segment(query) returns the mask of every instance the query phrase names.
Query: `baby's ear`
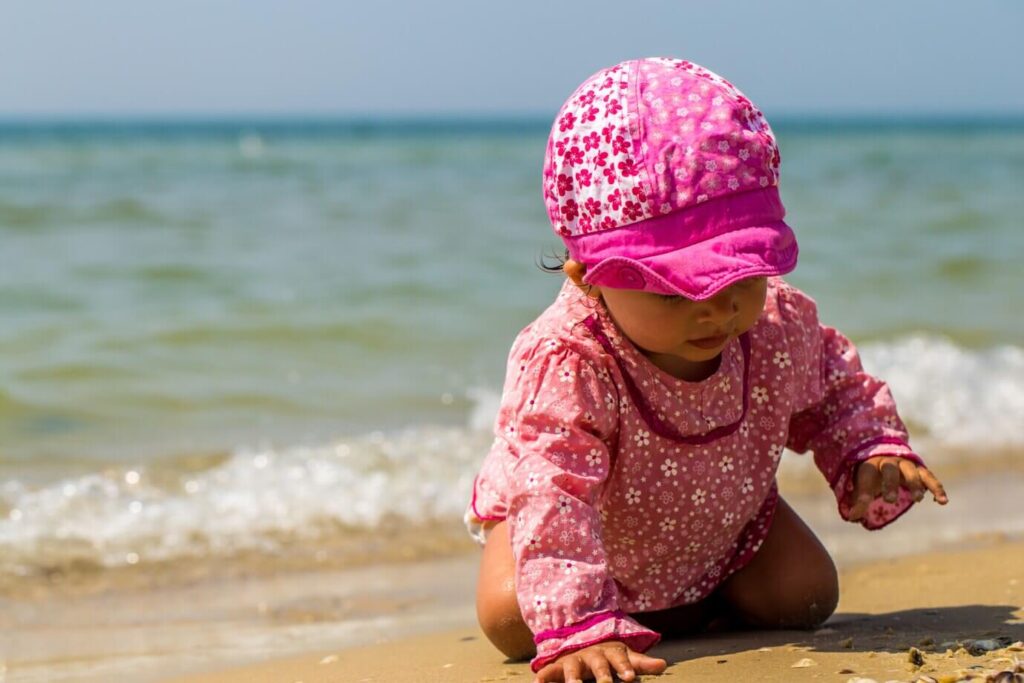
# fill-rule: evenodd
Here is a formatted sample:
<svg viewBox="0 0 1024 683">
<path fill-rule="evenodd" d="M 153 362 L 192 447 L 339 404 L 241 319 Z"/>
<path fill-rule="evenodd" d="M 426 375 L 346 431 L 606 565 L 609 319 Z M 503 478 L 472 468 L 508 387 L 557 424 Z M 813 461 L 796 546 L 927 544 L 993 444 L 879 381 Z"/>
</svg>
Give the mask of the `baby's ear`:
<svg viewBox="0 0 1024 683">
<path fill-rule="evenodd" d="M 582 263 L 571 259 L 567 259 L 562 268 L 569 279 L 589 296 L 597 299 L 600 295 L 600 291 L 598 287 L 584 282 L 583 278 L 586 272 L 586 266 Z"/>
</svg>

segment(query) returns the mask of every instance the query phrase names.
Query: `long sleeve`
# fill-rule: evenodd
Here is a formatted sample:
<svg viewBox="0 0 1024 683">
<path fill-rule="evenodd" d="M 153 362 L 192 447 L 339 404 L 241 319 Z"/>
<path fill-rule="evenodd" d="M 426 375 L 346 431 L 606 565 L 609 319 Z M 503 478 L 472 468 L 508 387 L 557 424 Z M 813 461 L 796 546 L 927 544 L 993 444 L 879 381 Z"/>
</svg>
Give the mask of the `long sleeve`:
<svg viewBox="0 0 1024 683">
<path fill-rule="evenodd" d="M 800 351 L 794 354 L 805 362 L 796 393 L 803 403 L 791 419 L 787 447 L 796 452 L 813 451 L 816 465 L 828 481 L 836 496 L 839 512 L 843 519 L 849 520 L 850 507 L 848 496 L 854 485 L 853 476 L 858 464 L 871 457 L 882 455 L 906 458 L 923 465 L 922 459 L 909 447 L 907 431 L 897 412 L 895 402 L 887 385 L 864 371 L 857 350 L 849 340 L 835 329 L 819 323 L 813 300 L 786 284 L 779 289 L 779 309 L 784 321 L 788 319 L 794 344 Z M 909 490 L 901 485 L 897 501 L 889 503 L 879 496 L 872 502 L 861 523 L 865 528 L 876 529 L 886 526 L 908 510 L 915 503 Z"/>
<path fill-rule="evenodd" d="M 555 340 L 540 340 L 509 361 L 509 377 L 496 423 L 496 434 L 515 457 L 507 480 L 510 489 L 508 517 L 514 562 L 517 595 L 524 619 L 534 634 L 538 654 L 531 664 L 534 672 L 565 653 L 605 640 L 623 640 L 635 651 L 645 651 L 659 640 L 658 634 L 643 627 L 619 609 L 616 584 L 610 572 L 602 541 L 598 500 L 612 463 L 608 444 L 616 438 L 618 406 L 614 385 L 595 365 Z"/>
</svg>

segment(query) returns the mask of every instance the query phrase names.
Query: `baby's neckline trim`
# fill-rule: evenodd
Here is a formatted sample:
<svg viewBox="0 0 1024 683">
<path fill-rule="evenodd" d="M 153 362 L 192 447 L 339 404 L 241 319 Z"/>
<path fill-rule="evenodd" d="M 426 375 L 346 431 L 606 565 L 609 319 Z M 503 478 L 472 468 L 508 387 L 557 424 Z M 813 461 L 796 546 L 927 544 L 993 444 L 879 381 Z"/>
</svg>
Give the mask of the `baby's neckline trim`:
<svg viewBox="0 0 1024 683">
<path fill-rule="evenodd" d="M 705 444 L 730 435 L 739 429 L 747 414 L 749 398 L 750 342 L 749 332 L 740 335 L 739 339 L 743 360 L 742 410 L 738 420 L 728 425 L 723 425 L 703 434 L 689 435 L 680 434 L 672 425 L 658 416 L 657 412 L 650 405 L 634 381 L 627 366 L 602 328 L 598 314 L 594 313 L 584 319 L 583 323 L 598 342 L 614 359 L 619 368 L 632 400 L 646 423 L 658 435 L 671 440 L 689 445 Z"/>
</svg>

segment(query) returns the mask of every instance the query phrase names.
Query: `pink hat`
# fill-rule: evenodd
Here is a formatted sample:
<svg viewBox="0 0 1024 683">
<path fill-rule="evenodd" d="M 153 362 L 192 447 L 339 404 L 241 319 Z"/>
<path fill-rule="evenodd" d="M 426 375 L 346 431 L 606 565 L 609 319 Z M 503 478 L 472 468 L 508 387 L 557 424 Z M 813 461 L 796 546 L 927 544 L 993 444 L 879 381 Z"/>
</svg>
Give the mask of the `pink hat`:
<svg viewBox="0 0 1024 683">
<path fill-rule="evenodd" d="M 696 64 L 675 59 L 651 58 L 624 62 L 602 70 L 587 79 L 562 106 L 550 133 L 544 164 L 544 198 L 549 217 L 573 259 L 587 265 L 585 283 L 706 299 L 733 283 L 746 277 L 783 274 L 795 268 L 798 249 L 792 229 L 782 220 L 785 212 L 777 190 L 780 157 L 774 137 L 762 113 L 728 81 Z"/>
</svg>

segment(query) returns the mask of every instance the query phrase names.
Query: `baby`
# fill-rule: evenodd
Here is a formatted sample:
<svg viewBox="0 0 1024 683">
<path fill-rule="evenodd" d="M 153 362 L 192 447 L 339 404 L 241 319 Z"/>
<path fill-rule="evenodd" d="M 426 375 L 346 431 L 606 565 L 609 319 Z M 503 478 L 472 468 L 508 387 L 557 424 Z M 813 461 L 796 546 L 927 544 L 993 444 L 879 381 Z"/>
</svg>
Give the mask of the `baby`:
<svg viewBox="0 0 1024 683">
<path fill-rule="evenodd" d="M 555 302 L 517 336 L 510 354 L 493 445 L 475 480 L 465 522 L 484 547 L 477 594 L 479 623 L 490 641 L 509 658 L 531 657 L 536 681 L 625 680 L 665 670 L 666 661 L 642 655 L 662 637 L 729 625 L 765 628 L 812 628 L 830 617 L 838 598 L 836 570 L 825 548 L 777 491 L 776 474 L 783 449 L 809 451 L 834 492 L 840 516 L 876 530 L 898 518 L 929 490 L 941 505 L 948 501 L 942 486 L 911 448 L 887 385 L 863 371 L 855 348 L 841 333 L 820 323 L 813 300 L 778 277 L 795 268 L 798 248 L 778 193 L 779 152 L 771 130 L 761 112 L 727 80 L 688 61 L 654 58 L 619 63 L 588 78 L 564 104 L 551 130 L 544 166 L 544 198 L 551 222 L 567 247 L 563 268 L 567 278 Z"/>
</svg>

